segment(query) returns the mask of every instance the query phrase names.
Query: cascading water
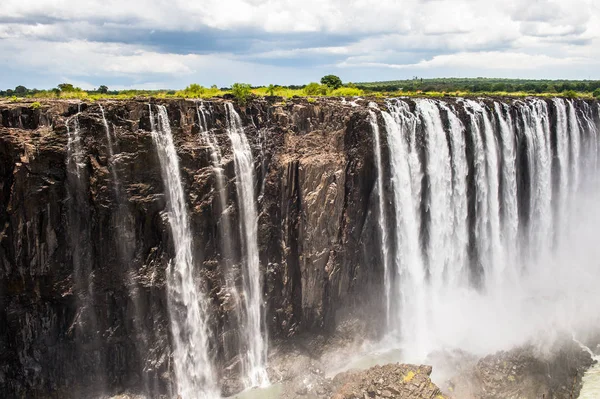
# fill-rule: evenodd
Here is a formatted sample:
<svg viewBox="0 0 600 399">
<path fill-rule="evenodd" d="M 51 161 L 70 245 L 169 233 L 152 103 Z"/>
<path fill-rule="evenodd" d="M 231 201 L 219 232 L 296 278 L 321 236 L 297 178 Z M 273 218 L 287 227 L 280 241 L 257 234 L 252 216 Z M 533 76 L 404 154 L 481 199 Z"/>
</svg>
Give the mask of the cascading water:
<svg viewBox="0 0 600 399">
<path fill-rule="evenodd" d="M 500 133 L 502 150 L 501 154 L 502 162 L 501 175 L 502 189 L 501 196 L 503 227 L 502 234 L 504 238 L 506 252 L 505 257 L 507 263 L 514 266 L 509 269 L 513 274 L 507 278 L 510 281 L 516 281 L 517 277 L 516 272 L 517 268 L 519 245 L 518 237 L 519 227 L 519 222 L 517 190 L 516 157 L 516 151 L 515 132 L 512 118 L 510 114 L 510 108 L 508 105 L 495 102 L 494 107 L 495 115 L 498 121 Z"/>
<path fill-rule="evenodd" d="M 451 108 L 442 103 L 437 103 L 441 111 L 446 113 L 449 125 L 449 132 L 451 155 L 452 185 L 453 231 L 453 236 L 451 239 L 455 244 L 449 262 L 449 269 L 447 275 L 449 280 L 449 284 L 454 287 L 462 287 L 466 281 L 466 276 L 469 234 L 468 229 L 468 215 L 467 184 L 468 166 L 466 156 L 466 147 L 464 135 L 465 128 L 460 120 Z"/>
<path fill-rule="evenodd" d="M 388 112 L 382 111 L 390 154 L 390 169 L 396 225 L 390 246 L 382 233 L 382 248 L 393 248 L 389 270 L 389 292 L 386 284 L 386 307 L 390 309 L 388 332 L 403 350 L 403 360 L 424 361 L 428 354 L 438 349 L 467 348 L 481 355 L 531 338 L 552 319 L 558 324 L 572 319 L 568 304 L 561 302 L 565 294 L 559 282 L 570 270 L 560 264 L 568 247 L 563 226 L 570 224 L 581 201 L 575 195 L 583 184 L 593 190 L 589 182 L 595 176 L 581 172 L 582 165 L 595 165 L 598 150 L 596 117 L 583 105 L 578 112 L 572 100 L 555 99 L 551 101 L 531 99 L 516 102 L 512 107 L 503 103 L 478 100 L 458 100 L 452 104 L 442 101 L 418 99 L 411 102 L 399 99 L 387 101 Z M 370 114 L 374 138 L 377 131 L 375 115 Z M 520 325 L 514 332 L 506 333 L 506 325 Z M 384 220 L 379 220 L 379 229 L 387 230 Z M 458 114 L 466 116 L 464 126 Z M 374 146 L 381 146 L 376 138 Z M 380 211 L 378 218 L 386 218 Z"/>
<path fill-rule="evenodd" d="M 174 144 L 166 107 L 157 104 L 157 122 L 155 120 L 151 104 L 149 106 L 151 129 L 161 168 L 161 172 L 167 200 L 168 219 L 176 256 L 171 262 L 167 274 L 167 283 L 169 299 L 169 308 L 174 349 L 173 358 L 177 382 L 177 393 L 182 399 L 211 398 L 219 397 L 215 375 L 209 350 L 209 330 L 207 324 L 207 302 L 199 288 L 194 271 L 196 264 L 193 254 L 193 242 L 183 186 L 180 174 L 178 159 Z"/>
<path fill-rule="evenodd" d="M 426 316 L 426 305 L 427 295 L 425 284 L 426 273 L 423 264 L 420 241 L 420 186 L 413 183 L 413 175 L 418 178 L 417 163 L 419 159 L 409 152 L 406 136 L 413 138 L 416 124 L 406 103 L 397 101 L 388 104 L 391 113 L 382 112 L 387 133 L 396 218 L 396 250 L 394 256 L 394 278 L 391 297 L 396 298 L 392 307 L 391 323 L 389 331 L 393 338 L 409 337 L 415 352 L 420 354 L 428 347 L 427 336 L 428 327 Z"/>
<path fill-rule="evenodd" d="M 73 119 L 74 129 L 69 128 L 70 120 L 66 123 L 68 139 L 67 146 L 67 157 L 68 187 L 71 205 L 69 207 L 71 228 L 74 232 L 72 243 L 72 251 L 74 275 L 78 289 L 83 312 L 88 316 L 88 320 L 80 320 L 81 324 L 91 323 L 89 331 L 93 331 L 95 327 L 95 318 L 93 314 L 93 290 L 90 245 L 90 232 L 87 224 L 90 219 L 89 208 L 85 197 L 87 180 L 87 175 L 84 150 L 81 141 L 80 126 L 78 117 L 81 111 L 81 105 L 78 104 L 78 112 Z"/>
<path fill-rule="evenodd" d="M 384 274 L 384 288 L 385 292 L 384 297 L 385 301 L 386 321 L 386 325 L 390 327 L 391 300 L 392 300 L 391 284 L 392 280 L 388 257 L 390 252 L 388 238 L 388 233 L 387 218 L 385 214 L 385 195 L 383 181 L 383 169 L 381 152 L 380 131 L 376 113 L 372 109 L 369 112 L 369 120 L 371 125 L 374 141 L 374 153 L 377 172 L 378 214 L 378 224 L 380 236 L 382 253 L 381 252 Z"/>
<path fill-rule="evenodd" d="M 87 196 L 89 180 L 87 169 L 86 158 L 80 129 L 79 118 L 81 111 L 81 104 L 78 104 L 77 114 L 66 122 L 68 140 L 67 145 L 67 189 L 69 197 L 68 204 L 69 241 L 72 256 L 74 285 L 76 289 L 77 300 L 79 308 L 75 324 L 79 335 L 78 343 L 85 348 L 89 343 L 93 346 L 82 350 L 94 350 L 96 360 L 92 366 L 91 372 L 95 375 L 95 383 L 101 386 L 95 389 L 104 389 L 105 381 L 105 376 L 102 370 L 104 362 L 100 345 L 100 338 L 98 334 L 98 321 L 96 315 L 94 296 L 94 291 L 93 257 L 91 243 L 91 214 Z M 72 131 L 70 125 L 72 119 L 74 127 Z"/>
<path fill-rule="evenodd" d="M 264 315 L 262 300 L 262 290 L 258 244 L 258 220 L 254 192 L 255 178 L 252 152 L 244 131 L 241 119 L 231 103 L 227 103 L 226 108 L 229 138 L 232 144 L 236 175 L 236 187 L 240 217 L 240 230 L 242 241 L 243 257 L 242 261 L 244 269 L 242 273 L 244 285 L 243 299 L 244 307 L 244 321 L 242 326 L 246 351 L 242 357 L 243 374 L 247 386 L 265 386 L 270 384 L 266 370 L 267 347 L 266 332 L 263 325 Z"/>
<path fill-rule="evenodd" d="M 109 162 L 113 163 L 110 168 L 113 180 L 114 185 L 114 189 L 118 198 L 120 195 L 120 184 L 116 168 L 114 164 L 115 158 L 114 146 L 113 141 L 108 123 L 105 115 L 104 108 L 99 103 L 99 106 L 101 113 L 106 136 L 107 140 L 107 145 L 109 153 L 110 158 Z"/>
</svg>

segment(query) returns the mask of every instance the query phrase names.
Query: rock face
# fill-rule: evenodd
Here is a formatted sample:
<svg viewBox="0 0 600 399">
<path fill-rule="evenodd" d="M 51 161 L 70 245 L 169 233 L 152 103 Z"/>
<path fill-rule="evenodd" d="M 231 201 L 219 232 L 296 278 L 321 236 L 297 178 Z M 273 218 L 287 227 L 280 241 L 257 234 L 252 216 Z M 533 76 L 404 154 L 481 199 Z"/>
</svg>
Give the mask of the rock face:
<svg viewBox="0 0 600 399">
<path fill-rule="evenodd" d="M 112 159 L 99 105 L 52 100 L 36 110 L 25 104 L 0 103 L 0 391 L 11 397 L 83 397 L 92 392 L 118 393 L 126 390 L 168 394 L 173 376 L 165 286 L 165 270 L 174 253 L 165 212 L 165 198 L 158 160 L 151 136 L 147 101 L 102 102 L 114 147 Z M 267 308 L 266 320 L 273 344 L 303 331 L 332 329 L 337 323 L 339 309 L 357 309 L 374 296 L 361 294 L 381 278 L 372 232 L 374 223 L 368 209 L 375 178 L 366 110 L 335 101 L 272 103 L 257 100 L 240 110 L 256 163 L 260 255 Z M 235 374 L 238 339 L 218 238 L 226 222 L 230 223 L 233 257 L 228 260 L 239 273 L 240 248 L 233 158 L 227 136 L 224 101 L 206 103 L 212 109 L 207 123 L 222 150 L 228 208 L 221 209 L 208 147 L 199 138 L 199 120 L 195 101 L 166 101 L 188 203 L 201 285 L 211 298 L 210 321 L 219 345 L 210 349 L 226 375 Z M 80 136 L 82 185 L 75 193 L 67 166 L 69 139 L 78 123 Z M 80 268 L 90 272 L 83 277 L 73 266 L 88 258 Z"/>
</svg>

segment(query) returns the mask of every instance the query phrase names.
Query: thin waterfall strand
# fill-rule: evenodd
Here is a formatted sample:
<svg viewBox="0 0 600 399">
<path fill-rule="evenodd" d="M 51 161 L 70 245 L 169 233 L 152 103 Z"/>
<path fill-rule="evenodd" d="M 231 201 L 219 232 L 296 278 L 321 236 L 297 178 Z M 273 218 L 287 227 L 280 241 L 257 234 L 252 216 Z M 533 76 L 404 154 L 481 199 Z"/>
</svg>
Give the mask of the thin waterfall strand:
<svg viewBox="0 0 600 399">
<path fill-rule="evenodd" d="M 240 216 L 240 226 L 243 250 L 245 322 L 243 328 L 243 332 L 247 349 L 242 358 L 243 372 L 248 387 L 269 385 L 269 381 L 266 369 L 267 347 L 266 332 L 263 328 L 263 317 L 262 290 L 258 244 L 258 221 L 254 191 L 255 182 L 254 171 L 254 162 L 251 149 L 245 134 L 240 117 L 231 103 L 227 103 L 226 108 L 228 124 L 228 133 L 232 144 L 236 174 L 236 187 Z"/>
<path fill-rule="evenodd" d="M 160 104 L 156 106 L 158 111 L 156 124 L 152 110 L 152 105 L 149 106 L 152 136 L 159 158 L 162 176 L 167 198 L 168 219 L 175 251 L 175 257 L 170 263 L 167 275 L 167 282 L 172 335 L 174 346 L 174 365 L 177 381 L 177 392 L 184 399 L 206 399 L 219 397 L 212 361 L 209 355 L 209 330 L 207 324 L 207 303 L 198 286 L 195 276 L 196 263 L 193 254 L 193 243 L 184 191 L 180 173 L 178 157 L 175 148 L 166 108 Z"/>
</svg>

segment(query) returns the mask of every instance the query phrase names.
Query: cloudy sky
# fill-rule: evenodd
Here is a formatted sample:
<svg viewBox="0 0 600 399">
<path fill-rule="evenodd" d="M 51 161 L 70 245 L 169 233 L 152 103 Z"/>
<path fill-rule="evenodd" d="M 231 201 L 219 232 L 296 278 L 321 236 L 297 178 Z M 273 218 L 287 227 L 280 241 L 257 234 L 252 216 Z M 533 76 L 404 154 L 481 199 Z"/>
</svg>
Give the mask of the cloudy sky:
<svg viewBox="0 0 600 399">
<path fill-rule="evenodd" d="M 30 88 L 51 88 L 62 82 L 70 82 L 87 89 L 103 84 L 113 88 L 181 88 L 190 83 L 227 86 L 234 82 L 296 84 L 316 81 L 329 72 L 338 75 L 345 81 L 375 81 L 422 77 L 496 77 L 600 79 L 600 1 L 596 0 L 0 0 L 0 89 L 13 88 L 20 83 Z"/>
</svg>

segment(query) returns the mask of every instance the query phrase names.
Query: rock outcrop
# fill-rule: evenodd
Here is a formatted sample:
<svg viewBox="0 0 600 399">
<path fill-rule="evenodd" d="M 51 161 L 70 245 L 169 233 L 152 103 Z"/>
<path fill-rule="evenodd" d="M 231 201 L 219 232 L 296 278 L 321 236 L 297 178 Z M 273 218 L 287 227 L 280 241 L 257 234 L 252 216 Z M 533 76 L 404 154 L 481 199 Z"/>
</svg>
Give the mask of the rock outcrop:
<svg viewBox="0 0 600 399">
<path fill-rule="evenodd" d="M 593 363 L 592 356 L 572 341 L 566 341 L 548 354 L 529 346 L 500 352 L 480 359 L 473 367 L 466 370 L 450 381 L 446 388 L 455 398 L 500 399 L 523 398 L 567 399 L 578 398 L 582 385 L 582 379 L 585 372 Z"/>
<path fill-rule="evenodd" d="M 382 366 L 376 366 L 364 371 L 349 371 L 338 375 L 333 379 L 334 390 L 332 399 L 351 399 L 358 398 L 362 399 L 371 398 L 379 399 L 386 398 L 411 399 L 441 399 L 445 397 L 437 386 L 431 382 L 430 375 L 433 369 L 429 366 L 421 366 L 401 364 L 389 364 Z"/>
</svg>

